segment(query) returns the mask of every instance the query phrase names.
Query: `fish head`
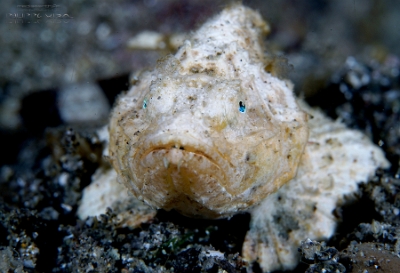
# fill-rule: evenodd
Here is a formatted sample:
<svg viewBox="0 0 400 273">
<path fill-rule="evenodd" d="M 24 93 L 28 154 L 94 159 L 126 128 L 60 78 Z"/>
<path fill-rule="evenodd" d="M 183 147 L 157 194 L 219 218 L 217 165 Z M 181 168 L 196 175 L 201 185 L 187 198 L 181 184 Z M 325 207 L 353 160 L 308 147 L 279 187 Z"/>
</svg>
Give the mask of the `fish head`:
<svg viewBox="0 0 400 273">
<path fill-rule="evenodd" d="M 298 121 L 288 121 L 283 125 L 274 118 L 270 108 L 254 89 L 258 87 L 240 79 L 227 79 L 206 71 L 201 73 L 185 68 L 175 57 L 171 56 L 162 61 L 152 73 L 145 73 L 142 78 L 129 92 L 127 96 L 121 97 L 113 113 L 110 129 L 110 155 L 113 164 L 119 174 L 119 178 L 137 197 L 155 208 L 174 209 L 185 215 L 195 217 L 219 218 L 228 216 L 256 205 L 267 195 L 274 192 L 294 175 L 304 144 L 303 139 L 307 129 Z"/>
</svg>

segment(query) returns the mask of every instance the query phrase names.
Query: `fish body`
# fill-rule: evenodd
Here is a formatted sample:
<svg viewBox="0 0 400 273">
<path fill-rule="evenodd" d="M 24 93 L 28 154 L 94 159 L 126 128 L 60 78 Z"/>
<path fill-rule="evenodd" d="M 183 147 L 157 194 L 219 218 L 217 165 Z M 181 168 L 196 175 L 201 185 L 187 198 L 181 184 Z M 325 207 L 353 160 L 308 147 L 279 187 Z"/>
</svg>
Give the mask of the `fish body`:
<svg viewBox="0 0 400 273">
<path fill-rule="evenodd" d="M 360 182 L 367 182 L 377 168 L 389 168 L 384 152 L 359 131 L 351 130 L 339 121 L 332 121 L 320 111 L 313 109 L 294 97 L 291 82 L 276 77 L 264 68 L 272 66 L 263 56 L 263 36 L 270 29 L 258 13 L 241 5 L 233 5 L 208 21 L 191 36 L 175 54 L 160 60 L 154 69 L 141 74 L 127 93 L 120 96 L 112 112 L 109 127 L 109 145 L 108 156 L 115 170 L 99 170 L 90 186 L 85 189 L 78 213 L 81 218 L 102 213 L 108 206 L 116 210 L 123 226 L 135 226 L 154 217 L 155 211 L 139 205 L 144 203 L 155 209 L 176 210 L 189 217 L 218 218 L 227 217 L 245 210 L 250 211 L 252 218 L 243 247 L 242 255 L 250 264 L 257 261 L 264 272 L 293 269 L 299 262 L 298 248 L 303 239 L 321 240 L 328 239 L 333 235 L 338 219 L 331 213 L 339 206 L 354 199 Z M 136 200 L 127 205 L 123 205 L 124 200 Z M 127 188 L 131 195 L 121 194 Z"/>
</svg>

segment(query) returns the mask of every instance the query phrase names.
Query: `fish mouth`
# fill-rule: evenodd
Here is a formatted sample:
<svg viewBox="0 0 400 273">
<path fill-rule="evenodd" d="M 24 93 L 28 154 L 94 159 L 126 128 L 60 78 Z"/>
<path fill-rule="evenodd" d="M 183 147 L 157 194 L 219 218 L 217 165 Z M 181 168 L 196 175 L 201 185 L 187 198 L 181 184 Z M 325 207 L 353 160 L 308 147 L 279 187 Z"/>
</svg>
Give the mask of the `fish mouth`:
<svg viewBox="0 0 400 273">
<path fill-rule="evenodd" d="M 145 160 L 145 158 L 151 154 L 153 154 L 164 151 L 165 156 L 163 161 L 166 169 L 170 163 L 175 164 L 179 167 L 183 163 L 182 159 L 187 158 L 189 154 L 195 156 L 201 157 L 208 160 L 215 165 L 218 166 L 218 162 L 211 157 L 210 155 L 199 149 L 195 147 L 191 146 L 184 145 L 177 143 L 168 143 L 165 145 L 159 146 L 146 150 L 141 157 L 141 161 Z"/>
<path fill-rule="evenodd" d="M 137 195 L 147 203 L 154 207 L 163 208 L 167 210 L 174 209 L 185 215 L 196 216 L 206 215 L 207 217 L 216 218 L 221 216 L 219 211 L 224 211 L 223 207 L 231 200 L 232 195 L 227 188 L 226 182 L 229 181 L 226 170 L 231 167 L 227 160 L 221 155 L 217 149 L 192 137 L 172 136 L 170 134 L 167 136 L 163 135 L 147 140 L 133 157 L 132 169 L 136 177 L 136 186 Z"/>
</svg>

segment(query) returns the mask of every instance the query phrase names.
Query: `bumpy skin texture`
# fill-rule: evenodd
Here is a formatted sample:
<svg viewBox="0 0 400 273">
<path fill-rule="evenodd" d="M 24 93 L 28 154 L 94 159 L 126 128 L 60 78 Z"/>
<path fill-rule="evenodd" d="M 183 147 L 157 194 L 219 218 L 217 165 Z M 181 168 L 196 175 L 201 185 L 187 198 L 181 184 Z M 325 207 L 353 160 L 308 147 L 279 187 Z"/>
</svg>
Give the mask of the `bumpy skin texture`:
<svg viewBox="0 0 400 273">
<path fill-rule="evenodd" d="M 326 240 L 333 236 L 338 219 L 332 214 L 335 208 L 355 199 L 354 193 L 358 191 L 358 183 L 368 181 L 378 167 L 387 168 L 389 164 L 380 148 L 376 146 L 364 135 L 358 131 L 348 129 L 344 124 L 338 121 L 335 122 L 324 116 L 322 112 L 312 109 L 303 103 L 301 106 L 311 117 L 308 123 L 310 130 L 310 136 L 300 163 L 296 177 L 283 186 L 280 190 L 269 196 L 257 207 L 252 212 L 252 217 L 249 230 L 246 236 L 242 254 L 246 260 L 252 262 L 257 261 L 265 273 L 277 270 L 290 270 L 295 268 L 300 258 L 297 250 L 303 240 L 309 238 L 313 240 Z"/>
<path fill-rule="evenodd" d="M 258 13 L 239 5 L 224 10 L 221 14 L 205 23 L 175 54 L 160 61 L 154 71 L 144 72 L 125 95 L 120 97 L 111 117 L 109 156 L 121 182 L 138 198 L 154 208 L 174 209 L 185 215 L 193 217 L 218 218 L 225 217 L 254 206 L 267 196 L 276 191 L 296 174 L 298 164 L 308 138 L 307 115 L 298 107 L 292 92 L 292 85 L 267 73 L 263 62 L 262 35 L 268 32 L 268 26 Z"/>
</svg>

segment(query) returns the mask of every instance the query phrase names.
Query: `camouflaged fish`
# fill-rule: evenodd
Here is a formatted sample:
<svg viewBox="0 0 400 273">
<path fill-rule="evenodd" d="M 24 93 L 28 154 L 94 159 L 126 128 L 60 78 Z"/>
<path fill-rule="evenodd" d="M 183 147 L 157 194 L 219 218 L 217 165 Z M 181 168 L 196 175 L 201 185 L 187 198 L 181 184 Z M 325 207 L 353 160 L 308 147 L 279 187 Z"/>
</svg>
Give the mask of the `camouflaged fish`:
<svg viewBox="0 0 400 273">
<path fill-rule="evenodd" d="M 109 146 L 108 155 L 114 170 L 98 171 L 91 186 L 86 189 L 78 213 L 81 218 L 102 213 L 108 205 L 119 213 L 122 224 L 134 226 L 154 216 L 155 209 L 175 210 L 189 217 L 222 218 L 244 211 L 251 211 L 252 219 L 243 248 L 243 257 L 250 262 L 257 261 L 265 272 L 294 268 L 299 262 L 297 248 L 301 241 L 307 239 L 326 239 L 333 235 L 336 223 L 332 211 L 358 190 L 357 183 L 368 181 L 378 167 L 384 168 L 390 166 L 382 151 L 360 132 L 348 129 L 338 121 L 334 122 L 294 97 L 292 82 L 278 78 L 266 70 L 268 63 L 264 56 L 263 39 L 270 29 L 259 13 L 241 5 L 233 5 L 202 25 L 179 49 L 176 54 L 161 59 L 155 68 L 140 75 L 126 94 L 120 96 L 112 112 L 109 128 Z M 120 204 L 127 199 L 132 201 L 131 212 Z M 127 196 L 126 189 L 132 194 Z"/>
</svg>

